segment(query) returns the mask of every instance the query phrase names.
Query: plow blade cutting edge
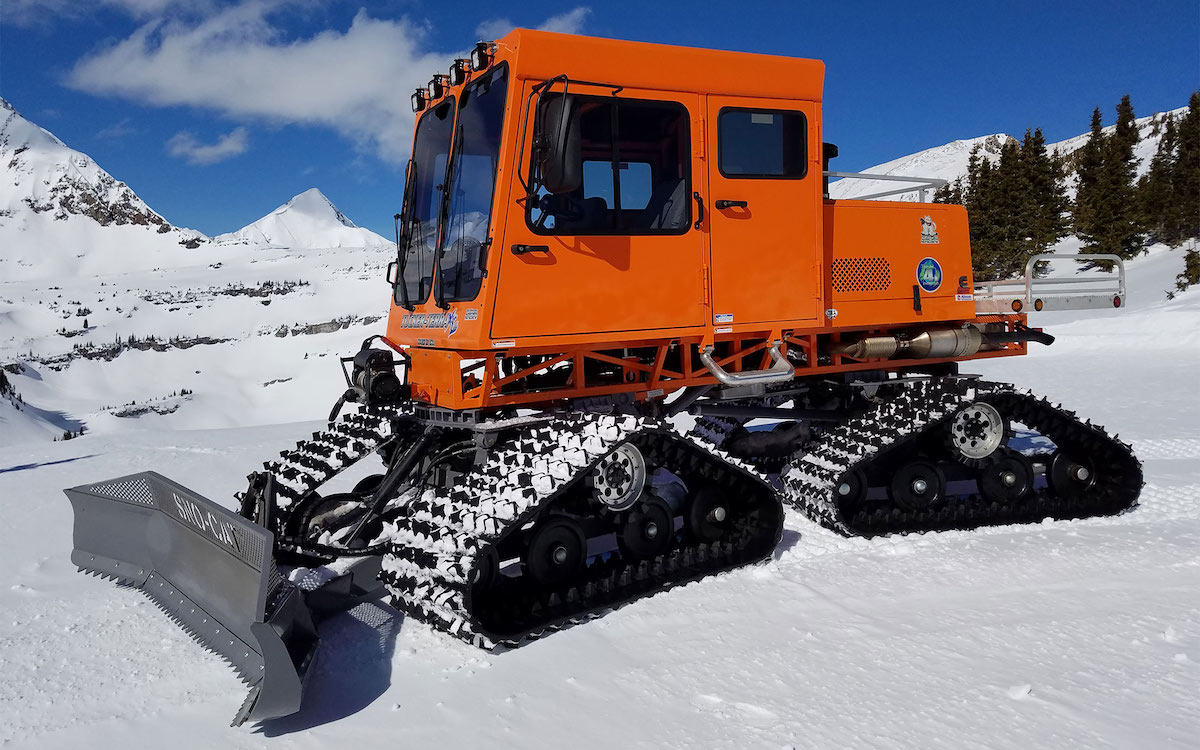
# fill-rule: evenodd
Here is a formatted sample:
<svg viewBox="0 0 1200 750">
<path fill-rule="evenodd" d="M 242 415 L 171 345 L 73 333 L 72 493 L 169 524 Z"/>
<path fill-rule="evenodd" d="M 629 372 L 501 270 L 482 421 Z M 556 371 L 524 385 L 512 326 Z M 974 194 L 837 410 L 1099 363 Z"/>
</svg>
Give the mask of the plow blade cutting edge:
<svg viewBox="0 0 1200 750">
<path fill-rule="evenodd" d="M 273 535 L 266 529 L 156 473 L 147 472 L 64 490 L 74 508 L 74 548 L 70 559 L 80 568 L 140 589 L 199 642 L 228 661 L 251 690 L 232 724 L 256 721 L 292 714 L 299 709 L 304 677 L 314 657 L 318 642 L 315 625 L 303 591 L 280 576 L 273 559 Z"/>
</svg>

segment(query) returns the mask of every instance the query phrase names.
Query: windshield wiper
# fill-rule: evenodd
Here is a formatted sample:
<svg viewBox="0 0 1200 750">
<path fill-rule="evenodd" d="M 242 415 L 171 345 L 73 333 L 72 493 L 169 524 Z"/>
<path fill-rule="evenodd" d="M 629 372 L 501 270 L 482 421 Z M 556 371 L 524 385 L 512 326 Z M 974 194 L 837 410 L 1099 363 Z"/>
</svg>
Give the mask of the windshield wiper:
<svg viewBox="0 0 1200 750">
<path fill-rule="evenodd" d="M 408 248 L 411 241 L 412 233 L 411 229 L 413 221 L 411 216 L 415 202 L 415 191 L 417 167 L 414 159 L 410 158 L 407 168 L 407 174 L 400 213 L 396 217 L 398 221 L 397 227 L 398 275 L 397 281 L 401 294 L 401 306 L 408 311 L 414 311 L 415 307 L 408 298 L 407 287 L 407 282 L 404 275 L 408 259 Z"/>
<path fill-rule="evenodd" d="M 435 305 L 441 309 L 446 310 L 450 306 L 442 300 L 441 288 L 441 263 L 444 253 L 444 240 L 452 193 L 457 184 L 458 152 L 461 146 L 462 132 L 462 123 L 457 123 L 451 149 L 446 167 L 437 226 L 437 249 L 434 259 L 434 269 L 438 272 L 438 283 L 433 284 L 432 292 Z"/>
</svg>

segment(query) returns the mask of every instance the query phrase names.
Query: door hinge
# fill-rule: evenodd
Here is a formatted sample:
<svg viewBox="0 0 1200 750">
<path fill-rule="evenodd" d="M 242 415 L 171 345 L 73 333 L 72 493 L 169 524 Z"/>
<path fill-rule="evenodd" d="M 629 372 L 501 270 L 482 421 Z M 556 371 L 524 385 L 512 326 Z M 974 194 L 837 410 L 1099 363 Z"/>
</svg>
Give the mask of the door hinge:
<svg viewBox="0 0 1200 750">
<path fill-rule="evenodd" d="M 711 305 L 710 290 L 711 286 L 710 281 L 709 270 L 707 266 L 703 266 L 701 269 L 701 273 L 702 295 L 701 294 L 702 304 L 707 307 Z"/>
</svg>

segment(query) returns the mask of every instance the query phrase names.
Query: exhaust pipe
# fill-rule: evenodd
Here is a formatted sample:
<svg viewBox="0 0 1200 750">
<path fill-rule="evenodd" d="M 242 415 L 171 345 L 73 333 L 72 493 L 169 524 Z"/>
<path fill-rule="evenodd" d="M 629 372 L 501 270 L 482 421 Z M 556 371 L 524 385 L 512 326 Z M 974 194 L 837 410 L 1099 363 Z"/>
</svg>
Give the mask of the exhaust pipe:
<svg viewBox="0 0 1200 750">
<path fill-rule="evenodd" d="M 969 326 L 958 329 L 941 329 L 923 332 L 915 337 L 903 339 L 895 336 L 868 337 L 835 349 L 835 353 L 857 359 L 893 358 L 899 356 L 912 359 L 933 358 L 954 358 L 972 355 L 978 352 L 983 344 L 983 335 L 977 326 Z"/>
</svg>

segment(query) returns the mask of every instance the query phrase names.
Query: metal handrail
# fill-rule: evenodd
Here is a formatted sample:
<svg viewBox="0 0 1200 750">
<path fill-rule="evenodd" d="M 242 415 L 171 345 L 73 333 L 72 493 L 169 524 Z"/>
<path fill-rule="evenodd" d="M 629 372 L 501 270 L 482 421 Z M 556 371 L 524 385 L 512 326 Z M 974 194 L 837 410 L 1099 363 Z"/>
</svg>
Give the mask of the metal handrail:
<svg viewBox="0 0 1200 750">
<path fill-rule="evenodd" d="M 939 178 L 928 178 L 904 176 L 832 171 L 824 171 L 823 176 L 852 179 L 861 179 L 915 183 L 910 187 L 869 194 L 865 196 L 856 196 L 854 200 L 867 200 L 917 191 L 921 202 L 926 202 L 926 192 L 931 188 L 938 188 L 948 185 L 950 181 Z"/>
<path fill-rule="evenodd" d="M 994 299 L 996 287 L 1011 286 L 1024 286 L 1026 300 L 1032 297 L 1034 283 L 1050 286 L 1079 284 L 1098 285 L 1106 285 L 1112 278 L 1054 278 L 1034 279 L 1033 268 L 1038 262 L 1058 260 L 1107 260 L 1115 263 L 1118 270 L 1118 287 L 1116 293 L 1124 297 L 1126 292 L 1126 272 L 1122 259 L 1114 254 L 1084 254 L 1070 255 L 1055 253 L 1044 253 L 1032 256 L 1027 262 L 1024 276 L 1019 278 L 980 282 L 976 282 L 976 297 L 982 296 L 978 293 L 981 287 L 987 291 L 984 299 Z"/>
<path fill-rule="evenodd" d="M 1026 264 L 1024 277 L 992 281 L 975 282 L 975 297 L 977 312 L 986 313 L 1004 312 L 1009 306 L 1016 312 L 1030 305 L 1035 310 L 1095 309 L 1108 306 L 1121 307 L 1126 299 L 1126 270 L 1121 258 L 1113 254 L 1084 254 L 1072 255 L 1051 253 L 1033 255 Z M 1054 260 L 1102 260 L 1114 263 L 1118 270 L 1115 291 L 1112 285 L 1112 278 L 1034 278 L 1034 268 L 1037 263 Z M 1065 288 L 1076 285 L 1088 285 L 1087 289 Z"/>
</svg>

